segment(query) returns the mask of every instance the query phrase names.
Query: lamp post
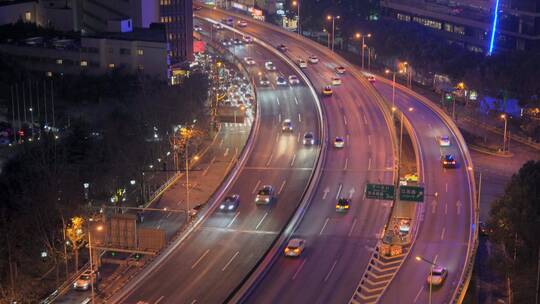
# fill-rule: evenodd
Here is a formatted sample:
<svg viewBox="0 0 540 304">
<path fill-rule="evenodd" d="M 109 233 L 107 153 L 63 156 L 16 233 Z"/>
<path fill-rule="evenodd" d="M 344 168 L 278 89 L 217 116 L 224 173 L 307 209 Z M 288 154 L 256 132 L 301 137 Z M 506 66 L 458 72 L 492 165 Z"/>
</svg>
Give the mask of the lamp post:
<svg viewBox="0 0 540 304">
<path fill-rule="evenodd" d="M 388 69 L 386 69 L 385 72 L 385 74 L 390 74 L 391 72 L 393 76 L 392 77 L 393 81 L 392 82 L 392 106 L 394 109 L 395 105 L 395 87 L 396 71 L 391 71 Z M 397 71 L 400 73 L 402 73 L 402 70 Z"/>
<path fill-rule="evenodd" d="M 327 47 L 330 48 L 330 35 L 329 31 L 326 30 L 326 28 L 323 28 L 323 32 L 327 33 Z"/>
<path fill-rule="evenodd" d="M 433 261 L 432 261 L 420 256 L 416 256 L 416 260 L 419 261 L 423 261 L 429 264 L 430 264 L 430 272 L 429 297 L 428 303 L 431 304 L 432 302 L 432 283 L 433 267 L 435 266 L 439 266 Z"/>
<path fill-rule="evenodd" d="M 505 122 L 504 126 L 503 141 L 503 149 L 502 147 L 503 152 L 506 152 L 507 140 L 508 140 L 507 135 L 507 123 L 508 119 L 506 114 L 501 114 L 500 118 L 501 117 L 504 121 Z"/>
<path fill-rule="evenodd" d="M 357 39 L 362 38 L 361 53 L 362 58 L 361 61 L 361 66 L 363 70 L 364 68 L 364 50 L 366 46 L 365 43 L 365 39 L 366 37 L 369 38 L 371 37 L 371 34 L 369 33 L 366 35 L 364 35 L 360 33 L 356 33 L 355 36 Z"/>
<path fill-rule="evenodd" d="M 91 303 L 93 304 L 95 303 L 95 299 L 94 280 L 98 281 L 97 280 L 97 271 L 94 270 L 94 266 L 92 247 L 92 230 L 89 224 L 88 231 L 88 243 L 89 253 L 90 259 L 89 259 L 91 275 L 90 274 L 91 294 Z M 95 231 L 100 231 L 104 230 L 102 225 L 98 225 L 95 229 L 97 230 Z"/>
<path fill-rule="evenodd" d="M 296 6 L 297 8 L 297 15 L 298 19 L 297 22 L 297 26 L 298 34 L 301 35 L 302 35 L 301 29 L 300 16 L 300 0 L 295 0 L 293 1 L 292 2 L 292 6 Z"/>
<path fill-rule="evenodd" d="M 331 20 L 332 22 L 332 45 L 331 49 L 333 53 L 334 50 L 335 38 L 335 20 L 338 19 L 339 21 L 340 17 L 338 14 L 338 16 L 328 15 L 327 18 L 327 20 Z"/>
</svg>

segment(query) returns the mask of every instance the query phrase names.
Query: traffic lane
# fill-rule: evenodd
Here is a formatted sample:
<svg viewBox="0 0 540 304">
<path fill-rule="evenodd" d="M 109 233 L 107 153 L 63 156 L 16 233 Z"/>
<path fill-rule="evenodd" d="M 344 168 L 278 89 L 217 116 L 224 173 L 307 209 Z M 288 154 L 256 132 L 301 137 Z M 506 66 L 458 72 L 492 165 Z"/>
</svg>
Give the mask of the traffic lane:
<svg viewBox="0 0 540 304">
<path fill-rule="evenodd" d="M 417 130 L 429 130 L 418 134 L 423 157 L 429 161 L 424 162 L 426 192 L 431 193 L 437 192 L 440 197 L 432 200 L 426 207 L 424 221 L 410 256 L 420 255 L 428 259 L 437 259 L 438 263 L 449 268 L 449 275 L 444 286 L 438 290 L 438 297 L 449 300 L 460 276 L 465 261 L 470 225 L 469 209 L 464 207 L 468 197 L 468 190 L 461 187 L 462 182 L 467 179 L 464 165 L 456 169 L 442 169 L 439 158 L 441 154 L 450 152 L 456 154 L 458 162 L 463 163 L 462 155 L 455 144 L 456 140 L 436 115 L 423 105 L 399 91 L 396 91 L 396 105 L 402 109 L 406 109 L 411 106 L 416 106 L 412 112 L 405 110 L 405 114 L 413 123 Z M 408 260 L 398 274 L 383 296 L 383 303 L 392 303 L 399 300 L 406 304 L 417 299 L 430 290 L 425 288 L 426 272 L 416 265 L 414 260 Z M 437 138 L 443 135 L 449 135 L 453 146 L 440 149 Z M 406 292 L 401 289 L 398 282 L 406 278 L 409 282 L 409 290 Z M 381 93 L 387 96 L 391 94 L 391 86 L 379 85 Z M 427 244 L 437 244 L 431 247 Z"/>
</svg>

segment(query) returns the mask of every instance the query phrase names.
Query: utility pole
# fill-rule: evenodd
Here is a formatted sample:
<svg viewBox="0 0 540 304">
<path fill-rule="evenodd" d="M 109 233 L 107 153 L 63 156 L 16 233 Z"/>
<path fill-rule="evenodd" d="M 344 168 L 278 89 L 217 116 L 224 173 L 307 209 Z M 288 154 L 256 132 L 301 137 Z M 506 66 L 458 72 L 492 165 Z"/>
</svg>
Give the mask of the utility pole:
<svg viewBox="0 0 540 304">
<path fill-rule="evenodd" d="M 13 85 L 10 87 L 11 91 L 12 111 L 12 125 L 13 141 L 16 142 L 17 140 L 16 141 L 15 123 L 15 113 L 14 96 L 14 89 Z"/>
</svg>

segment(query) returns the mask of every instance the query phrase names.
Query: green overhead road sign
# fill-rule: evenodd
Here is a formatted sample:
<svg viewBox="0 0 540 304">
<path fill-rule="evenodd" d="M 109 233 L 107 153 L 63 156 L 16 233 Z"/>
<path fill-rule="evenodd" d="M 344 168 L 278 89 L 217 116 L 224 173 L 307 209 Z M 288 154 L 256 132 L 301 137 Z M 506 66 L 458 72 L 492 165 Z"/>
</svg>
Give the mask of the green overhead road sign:
<svg viewBox="0 0 540 304">
<path fill-rule="evenodd" d="M 368 184 L 366 185 L 365 194 L 366 198 L 370 199 L 387 200 L 393 200 L 394 198 L 395 193 L 395 189 L 394 185 L 378 184 Z"/>
<path fill-rule="evenodd" d="M 424 188 L 422 187 L 408 186 L 400 186 L 399 189 L 399 198 L 401 201 L 422 202 L 424 201 Z"/>
</svg>

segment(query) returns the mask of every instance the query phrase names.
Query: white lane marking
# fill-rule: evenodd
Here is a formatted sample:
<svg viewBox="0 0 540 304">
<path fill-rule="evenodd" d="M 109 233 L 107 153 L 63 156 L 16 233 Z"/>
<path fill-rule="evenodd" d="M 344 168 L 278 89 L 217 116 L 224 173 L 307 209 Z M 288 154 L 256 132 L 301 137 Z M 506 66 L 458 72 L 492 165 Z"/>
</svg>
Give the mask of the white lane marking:
<svg viewBox="0 0 540 304">
<path fill-rule="evenodd" d="M 255 229 L 255 230 L 259 230 L 258 229 L 261 225 L 265 218 L 267 217 L 268 213 L 269 212 L 266 212 L 257 225 Z"/>
<path fill-rule="evenodd" d="M 438 254 L 437 254 L 434 259 L 433 262 L 435 265 L 436 263 L 438 258 Z"/>
<path fill-rule="evenodd" d="M 436 213 L 437 201 L 435 200 L 433 200 L 431 204 L 432 206 L 432 213 L 434 214 Z"/>
<path fill-rule="evenodd" d="M 368 161 L 368 170 L 372 169 L 371 168 L 371 158 L 369 158 Z"/>
<path fill-rule="evenodd" d="M 276 101 L 278 106 L 280 105 L 280 102 L 279 97 L 276 97 Z"/>
<path fill-rule="evenodd" d="M 257 190 L 261 182 L 261 180 L 258 180 L 254 188 L 253 189 L 252 194 L 256 194 L 255 193 Z"/>
<path fill-rule="evenodd" d="M 229 152 L 229 148 L 226 148 L 226 149 L 223 156 L 226 157 L 227 156 Z"/>
<path fill-rule="evenodd" d="M 279 134 L 276 135 L 276 141 L 275 139 L 276 145 L 278 143 L 279 139 Z"/>
<path fill-rule="evenodd" d="M 281 117 L 281 113 L 279 113 L 278 116 L 278 122 L 281 122 L 282 121 Z"/>
<path fill-rule="evenodd" d="M 343 117 L 344 125 L 347 125 L 347 120 L 345 114 Z"/>
<path fill-rule="evenodd" d="M 328 192 L 329 194 L 330 189 L 328 187 L 323 190 L 323 194 L 322 199 L 325 200 L 327 196 Z"/>
<path fill-rule="evenodd" d="M 325 278 L 324 281 L 325 283 L 328 280 L 334 269 L 338 261 L 336 260 L 335 260 L 331 268 Z"/>
<path fill-rule="evenodd" d="M 365 124 L 367 125 L 368 123 L 367 119 L 365 114 L 363 114 L 363 119 Z"/>
<path fill-rule="evenodd" d="M 322 235 L 323 232 L 328 223 L 329 219 L 328 217 L 327 217 L 324 223 L 324 224 L 321 229 L 319 235 Z"/>
<path fill-rule="evenodd" d="M 297 269 L 292 278 L 292 280 L 296 280 L 295 279 L 303 267 L 307 260 L 308 259 L 304 259 L 300 265 Z"/>
<path fill-rule="evenodd" d="M 345 159 L 344 169 L 342 170 L 347 170 L 348 166 L 348 158 Z"/>
<path fill-rule="evenodd" d="M 448 192 L 448 183 L 446 183 L 445 186 L 446 192 Z"/>
<path fill-rule="evenodd" d="M 294 97 L 295 103 L 297 105 L 298 105 L 298 101 L 297 97 Z"/>
<path fill-rule="evenodd" d="M 271 162 L 273 157 L 273 153 L 272 153 L 269 158 L 266 164 L 266 168 L 267 167 L 269 166 Z"/>
<path fill-rule="evenodd" d="M 191 269 L 193 269 L 203 260 L 205 256 L 209 253 L 210 249 L 207 249 L 199 258 L 191 267 Z"/>
<path fill-rule="evenodd" d="M 446 229 L 443 227 L 443 229 L 441 233 L 441 240 L 444 240 L 445 232 Z"/>
<path fill-rule="evenodd" d="M 445 212 L 444 210 L 445 214 L 447 214 L 448 210 L 448 205 L 449 204 L 445 203 Z"/>
<path fill-rule="evenodd" d="M 342 184 L 339 184 L 339 186 L 338 190 L 336 194 L 336 201 L 339 197 L 340 193 L 342 189 Z"/>
<path fill-rule="evenodd" d="M 283 190 L 286 183 L 286 179 L 285 181 L 284 179 L 279 189 L 278 194 L 281 194 L 282 190 Z"/>
<path fill-rule="evenodd" d="M 294 162 L 296 158 L 296 154 L 293 154 L 293 156 L 292 160 L 290 164 L 290 167 L 293 167 Z"/>
<path fill-rule="evenodd" d="M 164 296 L 161 296 L 161 297 L 157 299 L 154 303 L 154 304 L 158 304 L 160 302 L 164 299 Z"/>
<path fill-rule="evenodd" d="M 368 135 L 368 145 L 371 145 L 371 137 L 372 136 Z"/>
<path fill-rule="evenodd" d="M 223 144 L 224 140 L 223 137 L 220 141 L 219 146 L 221 147 Z"/>
<path fill-rule="evenodd" d="M 349 192 L 349 197 L 351 200 L 355 192 L 355 188 L 354 187 L 350 189 Z"/>
<path fill-rule="evenodd" d="M 275 90 L 276 90 L 276 86 L 272 83 L 271 82 L 271 87 Z"/>
<path fill-rule="evenodd" d="M 298 113 L 298 118 L 299 122 L 302 122 L 301 115 L 302 114 Z"/>
<path fill-rule="evenodd" d="M 456 203 L 457 210 L 457 214 L 459 215 L 461 210 L 462 203 L 458 200 Z"/>
<path fill-rule="evenodd" d="M 298 144 L 300 141 L 300 133 L 298 133 L 297 140 Z"/>
<path fill-rule="evenodd" d="M 225 271 L 226 269 L 239 254 L 239 251 L 237 251 L 226 264 L 222 269 L 221 271 Z"/>
<path fill-rule="evenodd" d="M 346 136 L 347 141 L 346 139 L 347 143 L 351 142 L 350 141 L 350 136 L 348 133 Z"/>
<path fill-rule="evenodd" d="M 414 303 L 416 303 L 420 295 L 424 288 L 424 286 L 422 286 L 418 292 L 414 300 Z"/>
<path fill-rule="evenodd" d="M 241 212 L 237 212 L 233 218 L 230 222 L 230 223 L 225 227 L 230 228 L 235 221 L 238 217 L 240 213 Z"/>
<path fill-rule="evenodd" d="M 348 234 L 349 238 L 352 234 L 354 229 L 357 222 L 357 218 L 355 217 L 350 229 Z"/>
</svg>

